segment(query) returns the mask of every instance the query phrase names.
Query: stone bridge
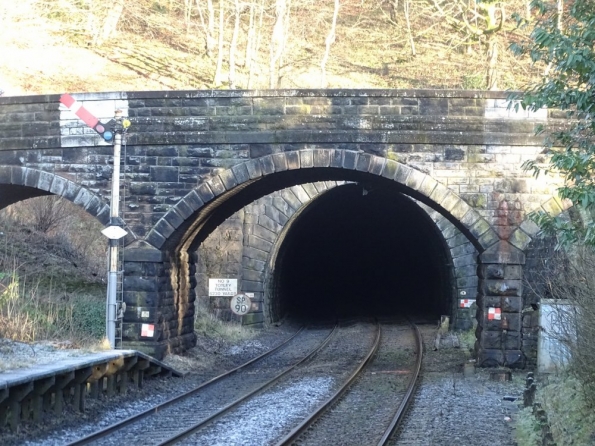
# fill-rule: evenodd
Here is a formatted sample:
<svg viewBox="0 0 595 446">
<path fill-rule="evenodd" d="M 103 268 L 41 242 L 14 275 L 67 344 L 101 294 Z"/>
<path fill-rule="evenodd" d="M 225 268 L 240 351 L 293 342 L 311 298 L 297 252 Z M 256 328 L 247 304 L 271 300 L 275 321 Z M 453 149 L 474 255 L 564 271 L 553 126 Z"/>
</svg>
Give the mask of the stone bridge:
<svg viewBox="0 0 595 446">
<path fill-rule="evenodd" d="M 200 269 L 200 245 L 214 231 L 226 225 L 233 228 L 227 262 L 235 261 L 239 267 L 225 275 L 239 279 L 239 289 L 256 295 L 244 323 L 272 323 L 289 315 L 385 314 L 449 315 L 456 328 L 470 328 L 477 319 L 476 348 L 480 365 L 523 366 L 534 339 L 523 330 L 523 268 L 537 230 L 526 214 L 538 208 L 557 214 L 564 208 L 555 196 L 556 178 L 533 178 L 521 168 L 522 161 L 539 157 L 543 141 L 535 135 L 536 125 L 559 118 L 554 111 L 516 112 L 507 108 L 506 92 L 423 90 L 281 90 L 277 91 L 193 91 L 94 93 L 73 95 L 100 118 L 111 118 L 115 109 L 121 109 L 133 123 L 123 148 L 123 218 L 128 232 L 124 252 L 124 344 L 158 356 L 188 348 L 196 343 L 193 325 L 196 298 L 204 298 L 204 282 L 209 272 Z M 0 98 L 0 208 L 34 196 L 55 194 L 74 202 L 106 225 L 109 220 L 109 192 L 112 169 L 112 149 L 59 103 L 59 95 Z M 141 333 L 141 324 L 155 325 L 154 334 Z"/>
</svg>

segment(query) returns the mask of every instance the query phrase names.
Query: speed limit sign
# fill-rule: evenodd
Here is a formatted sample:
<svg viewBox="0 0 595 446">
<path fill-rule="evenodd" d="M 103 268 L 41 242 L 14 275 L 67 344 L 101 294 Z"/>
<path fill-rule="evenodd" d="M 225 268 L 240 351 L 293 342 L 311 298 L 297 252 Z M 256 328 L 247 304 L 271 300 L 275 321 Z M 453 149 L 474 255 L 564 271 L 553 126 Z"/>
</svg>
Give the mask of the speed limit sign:
<svg viewBox="0 0 595 446">
<path fill-rule="evenodd" d="M 231 298 L 230 305 L 232 312 L 238 315 L 244 315 L 248 313 L 250 309 L 251 305 L 251 300 L 246 294 L 240 293 Z"/>
</svg>

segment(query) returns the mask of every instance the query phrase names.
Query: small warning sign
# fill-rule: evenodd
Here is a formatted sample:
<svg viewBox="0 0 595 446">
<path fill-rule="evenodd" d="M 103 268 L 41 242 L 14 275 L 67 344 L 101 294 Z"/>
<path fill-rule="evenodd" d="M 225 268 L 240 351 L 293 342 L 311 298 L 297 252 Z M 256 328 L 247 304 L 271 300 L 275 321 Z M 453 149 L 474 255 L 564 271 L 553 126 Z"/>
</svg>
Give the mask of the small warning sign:
<svg viewBox="0 0 595 446">
<path fill-rule="evenodd" d="M 488 320 L 501 320 L 501 310 L 500 308 L 496 308 L 490 307 L 488 310 Z"/>
<path fill-rule="evenodd" d="M 459 302 L 459 307 L 462 308 L 470 308 L 474 303 L 475 305 L 475 299 L 460 299 Z"/>
<path fill-rule="evenodd" d="M 153 337 L 154 335 L 154 325 L 152 324 L 142 324 L 141 327 L 141 336 L 144 337 Z"/>
<path fill-rule="evenodd" d="M 237 279 L 217 278 L 209 279 L 209 297 L 227 296 L 231 297 L 237 294 Z"/>
<path fill-rule="evenodd" d="M 247 314 L 250 310 L 251 306 L 251 299 L 245 294 L 241 293 L 232 297 L 231 302 L 230 300 L 230 305 L 232 312 L 238 315 L 243 315 Z"/>
</svg>

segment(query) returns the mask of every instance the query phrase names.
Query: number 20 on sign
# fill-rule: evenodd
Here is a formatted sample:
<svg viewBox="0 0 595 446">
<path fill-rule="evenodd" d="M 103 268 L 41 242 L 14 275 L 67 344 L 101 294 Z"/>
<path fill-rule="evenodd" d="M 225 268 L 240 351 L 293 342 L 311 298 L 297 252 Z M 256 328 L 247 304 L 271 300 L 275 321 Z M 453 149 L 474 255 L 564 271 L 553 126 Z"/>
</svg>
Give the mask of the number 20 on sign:
<svg viewBox="0 0 595 446">
<path fill-rule="evenodd" d="M 244 315 L 248 313 L 250 309 L 251 305 L 251 299 L 245 294 L 241 293 L 237 294 L 231 298 L 230 305 L 232 312 L 238 315 Z"/>
</svg>

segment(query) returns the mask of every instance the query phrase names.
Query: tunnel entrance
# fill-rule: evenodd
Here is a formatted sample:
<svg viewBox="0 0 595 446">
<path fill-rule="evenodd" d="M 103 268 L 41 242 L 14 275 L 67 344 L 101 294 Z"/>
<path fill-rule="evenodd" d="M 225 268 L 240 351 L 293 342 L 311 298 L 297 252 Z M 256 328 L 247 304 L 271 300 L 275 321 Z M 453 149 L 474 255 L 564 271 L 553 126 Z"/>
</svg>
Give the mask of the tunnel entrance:
<svg viewBox="0 0 595 446">
<path fill-rule="evenodd" d="M 440 314 L 450 314 L 451 279 L 450 258 L 443 236 L 428 215 L 410 198 L 394 190 L 383 188 L 368 190 L 358 184 L 348 184 L 328 191 L 312 202 L 296 219 L 289 229 L 280 247 L 273 270 L 271 296 L 272 320 L 286 316 L 303 320 L 372 316 L 421 315 L 437 319 Z"/>
</svg>

